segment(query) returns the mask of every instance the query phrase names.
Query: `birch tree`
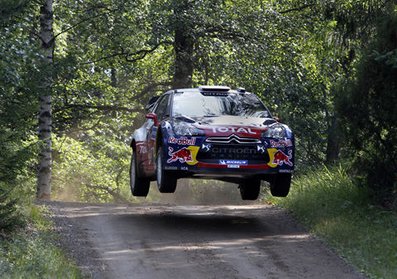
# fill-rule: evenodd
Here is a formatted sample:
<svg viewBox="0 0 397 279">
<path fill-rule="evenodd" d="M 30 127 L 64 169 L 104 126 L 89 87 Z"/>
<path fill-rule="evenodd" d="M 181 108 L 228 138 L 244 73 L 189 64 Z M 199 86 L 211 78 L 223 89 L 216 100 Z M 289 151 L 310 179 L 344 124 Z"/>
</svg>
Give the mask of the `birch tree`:
<svg viewBox="0 0 397 279">
<path fill-rule="evenodd" d="M 49 199 L 51 194 L 51 174 L 52 160 L 51 147 L 52 143 L 51 136 L 52 126 L 51 103 L 51 96 L 53 83 L 53 79 L 52 75 L 53 71 L 54 35 L 53 30 L 53 0 L 43 0 L 40 10 L 40 31 L 39 36 L 41 43 L 41 74 L 39 102 L 40 106 L 39 113 L 39 126 L 38 135 L 41 142 L 41 149 L 39 155 L 39 161 L 37 183 L 37 199 Z"/>
</svg>

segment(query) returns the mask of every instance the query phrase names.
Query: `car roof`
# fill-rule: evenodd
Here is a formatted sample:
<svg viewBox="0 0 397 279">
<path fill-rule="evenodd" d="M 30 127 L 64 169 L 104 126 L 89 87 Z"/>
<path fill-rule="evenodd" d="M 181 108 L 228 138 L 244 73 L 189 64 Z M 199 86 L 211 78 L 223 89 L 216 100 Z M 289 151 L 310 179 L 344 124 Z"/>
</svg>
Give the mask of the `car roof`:
<svg viewBox="0 0 397 279">
<path fill-rule="evenodd" d="M 169 93 L 176 92 L 174 93 L 191 92 L 215 92 L 234 93 L 250 93 L 243 88 L 238 88 L 234 90 L 229 87 L 225 86 L 199 86 L 201 87 L 193 88 L 183 88 L 171 90 L 165 93 Z"/>
</svg>

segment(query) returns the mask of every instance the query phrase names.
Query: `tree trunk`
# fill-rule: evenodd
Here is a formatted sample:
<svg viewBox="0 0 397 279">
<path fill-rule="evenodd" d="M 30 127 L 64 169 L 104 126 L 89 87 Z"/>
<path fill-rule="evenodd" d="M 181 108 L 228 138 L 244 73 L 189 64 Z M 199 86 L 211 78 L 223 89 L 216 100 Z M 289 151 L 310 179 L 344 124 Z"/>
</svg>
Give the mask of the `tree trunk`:
<svg viewBox="0 0 397 279">
<path fill-rule="evenodd" d="M 335 162 L 339 159 L 340 145 L 340 138 L 338 121 L 335 115 L 334 115 L 331 120 L 331 124 L 328 129 L 327 143 L 326 158 L 326 162 L 327 164 L 331 164 Z"/>
<path fill-rule="evenodd" d="M 194 40 L 192 24 L 189 19 L 189 14 L 190 4 L 185 0 L 176 3 L 174 12 L 175 18 L 175 34 L 174 41 L 175 63 L 173 82 L 173 88 L 187 88 L 192 87 L 193 63 Z"/>
<path fill-rule="evenodd" d="M 39 161 L 37 183 L 37 199 L 50 199 L 51 193 L 52 151 L 52 142 L 51 138 L 52 126 L 51 100 L 53 81 L 53 59 L 54 45 L 53 22 L 53 0 L 43 0 L 43 4 L 40 10 L 40 33 L 42 60 L 40 64 L 41 70 L 40 91 L 39 102 L 40 106 L 39 115 L 39 125 L 38 136 L 41 143 L 41 147 L 39 155 Z"/>
</svg>

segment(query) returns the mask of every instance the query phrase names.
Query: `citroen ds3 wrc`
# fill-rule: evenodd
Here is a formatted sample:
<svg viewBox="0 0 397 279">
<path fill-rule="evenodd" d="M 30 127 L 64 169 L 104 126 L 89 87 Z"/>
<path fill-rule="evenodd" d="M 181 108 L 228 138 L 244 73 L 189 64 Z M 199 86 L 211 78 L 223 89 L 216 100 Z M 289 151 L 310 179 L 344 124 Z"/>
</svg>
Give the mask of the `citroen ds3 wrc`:
<svg viewBox="0 0 397 279">
<path fill-rule="evenodd" d="M 254 94 L 241 89 L 233 90 L 224 86 L 204 86 L 197 88 L 171 90 L 158 97 L 153 97 L 146 107 L 147 111 L 145 123 L 138 129 L 134 131 L 131 142 L 132 154 L 130 169 L 130 183 L 131 191 L 134 196 L 148 196 L 150 181 L 156 180 L 159 191 L 163 193 L 175 193 L 178 178 L 197 178 L 216 179 L 238 184 L 242 200 L 254 200 L 258 198 L 262 180 L 269 182 L 271 194 L 275 196 L 284 197 L 288 195 L 294 166 L 294 136 L 290 128 L 273 117 L 261 100 Z"/>
</svg>

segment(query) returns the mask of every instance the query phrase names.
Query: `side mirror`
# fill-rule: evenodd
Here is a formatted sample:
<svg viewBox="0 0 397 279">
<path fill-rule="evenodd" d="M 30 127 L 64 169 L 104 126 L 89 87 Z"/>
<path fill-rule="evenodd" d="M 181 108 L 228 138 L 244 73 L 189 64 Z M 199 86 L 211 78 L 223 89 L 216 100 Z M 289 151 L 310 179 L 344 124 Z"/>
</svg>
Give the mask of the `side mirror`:
<svg viewBox="0 0 397 279">
<path fill-rule="evenodd" d="M 158 124 L 158 119 L 156 114 L 154 113 L 149 113 L 146 115 L 146 119 L 152 119 L 154 121 L 154 125 L 157 126 L 158 126 L 159 122 Z"/>
</svg>

